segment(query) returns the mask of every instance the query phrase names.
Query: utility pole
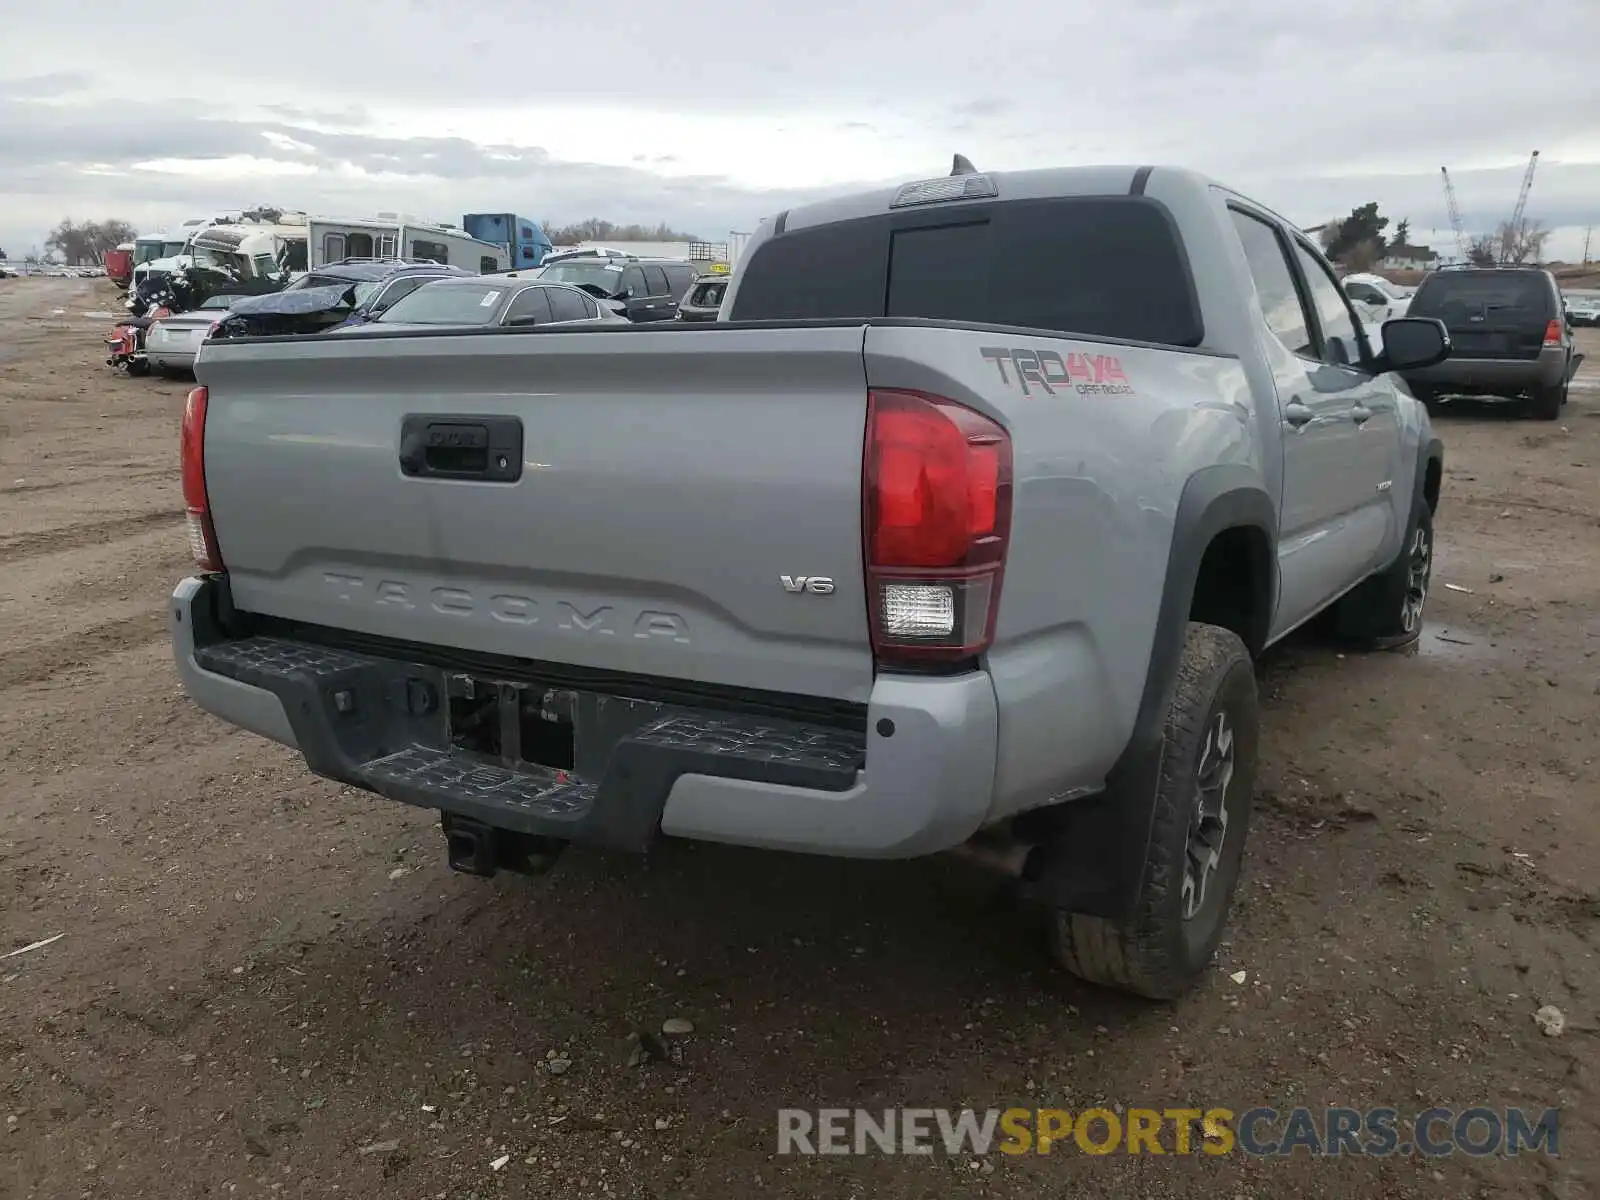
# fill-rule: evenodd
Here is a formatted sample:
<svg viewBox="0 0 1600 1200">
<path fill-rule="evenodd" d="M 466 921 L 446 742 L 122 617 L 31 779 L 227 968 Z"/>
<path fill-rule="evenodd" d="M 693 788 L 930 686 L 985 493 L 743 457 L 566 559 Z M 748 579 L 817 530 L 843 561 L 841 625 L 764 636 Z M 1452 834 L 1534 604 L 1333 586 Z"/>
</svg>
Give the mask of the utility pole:
<svg viewBox="0 0 1600 1200">
<path fill-rule="evenodd" d="M 1592 233 L 1592 226 L 1586 227 L 1584 248 L 1583 255 L 1583 264 L 1588 265 L 1590 261 L 1590 241 Z"/>
</svg>

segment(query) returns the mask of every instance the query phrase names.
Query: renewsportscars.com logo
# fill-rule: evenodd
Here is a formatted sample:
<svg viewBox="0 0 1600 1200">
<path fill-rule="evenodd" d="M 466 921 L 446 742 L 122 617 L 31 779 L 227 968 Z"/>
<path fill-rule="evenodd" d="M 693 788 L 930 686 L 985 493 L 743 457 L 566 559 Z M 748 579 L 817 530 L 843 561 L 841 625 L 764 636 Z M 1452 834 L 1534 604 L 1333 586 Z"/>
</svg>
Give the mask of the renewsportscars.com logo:
<svg viewBox="0 0 1600 1200">
<path fill-rule="evenodd" d="M 1131 1108 L 1122 1113 L 1102 1107 L 1075 1111 L 1055 1108 L 963 1109 L 907 1108 L 872 1111 L 861 1109 L 783 1109 L 778 1112 L 778 1154 L 928 1155 L 939 1149 L 950 1155 L 1049 1154 L 1058 1151 L 1090 1154 L 1287 1156 L 1299 1150 L 1314 1156 L 1509 1156 L 1537 1152 L 1559 1157 L 1559 1111 L 1479 1106 L 1458 1111 L 1438 1106 L 1407 1118 L 1394 1108 L 1253 1108 L 1239 1112 L 1225 1108 Z"/>
</svg>

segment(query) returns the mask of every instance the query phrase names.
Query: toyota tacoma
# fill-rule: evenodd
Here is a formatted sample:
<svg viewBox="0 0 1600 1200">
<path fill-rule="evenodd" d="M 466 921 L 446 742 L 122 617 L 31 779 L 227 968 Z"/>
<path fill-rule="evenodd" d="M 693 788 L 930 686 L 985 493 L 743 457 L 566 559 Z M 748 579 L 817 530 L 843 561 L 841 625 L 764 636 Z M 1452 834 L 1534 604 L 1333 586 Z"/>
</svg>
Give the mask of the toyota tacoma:
<svg viewBox="0 0 1600 1200">
<path fill-rule="evenodd" d="M 196 571 L 172 595 L 171 638 L 187 694 L 226 722 L 298 749 L 311 772 L 440 813 L 451 866 L 472 873 L 545 870 L 567 844 L 644 851 L 663 836 L 840 856 L 898 858 L 958 850 L 1008 865 L 1046 908 L 1054 955 L 1077 976 L 1154 998 L 1175 997 L 1204 972 L 1222 935 L 1244 850 L 1259 750 L 1256 657 L 1321 613 L 1347 640 L 1393 649 L 1418 638 L 1430 579 L 1442 446 L 1397 373 L 1443 361 L 1451 346 L 1437 319 L 1391 319 L 1375 350 L 1326 259 L 1288 220 L 1201 175 L 1166 166 L 981 172 L 958 156 L 951 174 L 788 210 L 760 226 L 734 270 L 719 321 L 620 327 L 393 331 L 207 342 L 182 424 L 182 481 Z"/>
</svg>

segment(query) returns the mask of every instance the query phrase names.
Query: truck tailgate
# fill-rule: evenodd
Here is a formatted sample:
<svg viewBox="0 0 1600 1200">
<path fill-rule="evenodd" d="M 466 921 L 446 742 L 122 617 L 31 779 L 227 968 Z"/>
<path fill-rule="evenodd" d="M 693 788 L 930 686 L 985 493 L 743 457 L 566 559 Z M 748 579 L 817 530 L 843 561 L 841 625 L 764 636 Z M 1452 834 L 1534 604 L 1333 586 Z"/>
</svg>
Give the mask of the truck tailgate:
<svg viewBox="0 0 1600 1200">
<path fill-rule="evenodd" d="M 502 332 L 413 336 L 341 336 L 207 345 L 196 371 L 210 393 L 204 444 L 209 501 L 237 609 L 437 647 L 748 688 L 865 702 L 873 677 L 861 548 L 861 473 L 866 401 L 862 327 L 669 331 Z M 402 429 L 408 417 L 479 429 L 521 425 L 521 467 L 513 480 L 419 476 L 401 469 Z M 833 590 L 807 590 L 801 578 L 831 578 Z"/>
</svg>

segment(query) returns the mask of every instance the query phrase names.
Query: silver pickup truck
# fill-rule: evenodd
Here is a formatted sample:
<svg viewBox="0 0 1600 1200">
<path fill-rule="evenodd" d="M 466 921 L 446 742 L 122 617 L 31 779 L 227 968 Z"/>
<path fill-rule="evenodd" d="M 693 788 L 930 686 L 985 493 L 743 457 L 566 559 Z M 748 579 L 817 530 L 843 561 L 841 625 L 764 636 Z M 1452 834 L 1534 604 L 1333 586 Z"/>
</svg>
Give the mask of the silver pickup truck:
<svg viewBox="0 0 1600 1200">
<path fill-rule="evenodd" d="M 1390 320 L 1375 354 L 1325 259 L 1291 224 L 1248 198 L 1179 168 L 1090 168 L 980 174 L 959 158 L 951 175 L 782 212 L 750 239 L 716 323 L 242 339 L 205 347 L 183 424 L 183 486 L 198 573 L 175 589 L 170 622 L 178 669 L 193 700 L 230 723 L 299 749 L 312 772 L 441 813 L 451 866 L 474 873 L 544 869 L 568 843 L 644 851 L 661 835 L 841 856 L 904 857 L 958 849 L 1009 865 L 1048 909 L 1055 955 L 1078 976 L 1153 997 L 1173 997 L 1204 971 L 1222 934 L 1243 851 L 1259 742 L 1254 657 L 1325 610 L 1344 637 L 1375 647 L 1405 646 L 1420 634 L 1443 457 L 1426 415 L 1393 373 L 1441 361 L 1450 345 L 1437 320 Z"/>
</svg>

